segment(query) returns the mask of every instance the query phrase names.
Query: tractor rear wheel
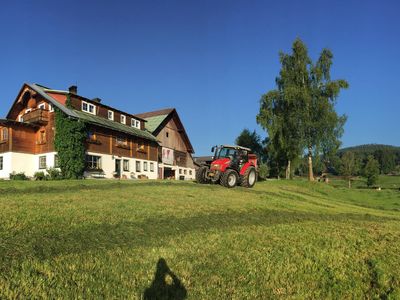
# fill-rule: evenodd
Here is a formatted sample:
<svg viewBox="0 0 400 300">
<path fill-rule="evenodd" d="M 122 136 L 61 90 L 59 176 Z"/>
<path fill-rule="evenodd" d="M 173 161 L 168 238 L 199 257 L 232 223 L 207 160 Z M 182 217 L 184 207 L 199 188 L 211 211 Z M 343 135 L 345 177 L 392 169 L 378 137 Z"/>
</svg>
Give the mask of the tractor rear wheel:
<svg viewBox="0 0 400 300">
<path fill-rule="evenodd" d="M 195 177 L 197 183 L 204 184 L 208 183 L 209 181 L 206 177 L 208 169 L 208 166 L 203 166 L 198 169 L 197 169 Z"/>
<path fill-rule="evenodd" d="M 220 182 L 224 187 L 231 188 L 235 187 L 237 185 L 239 177 L 236 171 L 232 169 L 228 169 L 223 174 Z"/>
<path fill-rule="evenodd" d="M 242 187 L 250 188 L 254 186 L 257 178 L 257 173 L 255 167 L 251 166 L 245 172 L 242 177 L 241 184 Z"/>
</svg>

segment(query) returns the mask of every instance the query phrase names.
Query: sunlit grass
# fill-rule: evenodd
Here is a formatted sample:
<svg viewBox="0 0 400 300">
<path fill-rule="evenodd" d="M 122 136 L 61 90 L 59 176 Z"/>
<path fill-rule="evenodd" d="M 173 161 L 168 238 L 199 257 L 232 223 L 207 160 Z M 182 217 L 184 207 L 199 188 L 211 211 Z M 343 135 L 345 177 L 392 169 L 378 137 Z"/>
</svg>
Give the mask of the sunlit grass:
<svg viewBox="0 0 400 300">
<path fill-rule="evenodd" d="M 219 186 L 199 185 L 189 182 L 167 182 L 91 181 L 51 182 L 0 182 L 0 298 L 141 298 L 154 281 L 157 262 L 163 257 L 172 273 L 180 280 L 188 299 L 264 299 L 273 297 L 294 298 L 400 298 L 400 192 L 394 189 L 382 190 L 336 188 L 326 184 L 291 181 L 270 181 L 259 183 L 252 189 L 227 189 Z"/>
</svg>

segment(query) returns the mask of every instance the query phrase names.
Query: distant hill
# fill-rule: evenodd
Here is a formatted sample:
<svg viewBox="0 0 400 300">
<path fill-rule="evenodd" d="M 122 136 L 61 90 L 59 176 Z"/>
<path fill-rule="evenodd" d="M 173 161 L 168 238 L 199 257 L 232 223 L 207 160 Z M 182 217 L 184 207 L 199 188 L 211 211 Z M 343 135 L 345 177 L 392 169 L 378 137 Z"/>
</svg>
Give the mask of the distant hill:
<svg viewBox="0 0 400 300">
<path fill-rule="evenodd" d="M 365 145 L 361 145 L 350 147 L 340 149 L 338 152 L 340 155 L 344 153 L 349 151 L 366 154 L 373 154 L 375 151 L 380 150 L 393 152 L 400 153 L 400 147 L 398 146 L 379 144 L 363 144 Z"/>
</svg>

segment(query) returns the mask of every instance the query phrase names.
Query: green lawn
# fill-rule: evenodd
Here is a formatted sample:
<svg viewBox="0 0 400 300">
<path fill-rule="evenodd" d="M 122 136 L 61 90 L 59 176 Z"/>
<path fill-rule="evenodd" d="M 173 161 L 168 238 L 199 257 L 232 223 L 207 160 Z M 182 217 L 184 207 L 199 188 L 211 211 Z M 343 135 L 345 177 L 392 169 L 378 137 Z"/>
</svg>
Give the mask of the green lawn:
<svg viewBox="0 0 400 300">
<path fill-rule="evenodd" d="M 35 182 L 0 182 L 0 298 L 152 298 L 159 292 L 176 299 L 201 299 L 336 298 L 400 298 L 400 191 L 393 189 L 379 191 L 363 189 L 348 189 L 325 184 L 300 181 L 270 181 L 257 183 L 254 189 L 227 189 L 220 186 L 200 185 L 191 182 L 125 181 L 85 181 Z"/>
</svg>

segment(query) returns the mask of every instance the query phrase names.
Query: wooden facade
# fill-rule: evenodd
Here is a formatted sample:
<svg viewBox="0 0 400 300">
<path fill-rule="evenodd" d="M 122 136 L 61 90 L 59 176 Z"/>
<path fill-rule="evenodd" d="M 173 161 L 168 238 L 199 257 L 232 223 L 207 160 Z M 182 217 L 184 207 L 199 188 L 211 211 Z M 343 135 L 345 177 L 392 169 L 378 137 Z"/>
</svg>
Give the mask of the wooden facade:
<svg viewBox="0 0 400 300">
<path fill-rule="evenodd" d="M 67 96 L 70 97 L 72 109 L 80 112 L 82 117 L 82 102 L 93 104 L 96 110 L 87 116 L 93 115 L 97 118 L 106 119 L 108 123 L 106 127 L 97 122 L 91 123 L 89 119 L 84 121 L 88 124 L 88 137 L 85 144 L 87 152 L 99 155 L 107 155 L 118 160 L 131 158 L 139 160 L 153 162 L 152 166 L 157 163 L 159 146 L 156 138 L 144 130 L 146 121 L 136 116 L 102 104 L 97 100 L 90 100 L 69 91 L 57 91 L 35 85 L 33 86 L 24 84 L 9 112 L 6 119 L 0 120 L 0 132 L 4 132 L 4 138 L 0 134 L 0 153 L 20 153 L 32 155 L 38 155 L 55 152 L 54 140 L 55 136 L 55 107 L 65 107 Z M 126 123 L 121 125 L 121 115 L 125 116 Z M 113 121 L 109 117 L 109 111 L 113 113 Z M 129 128 L 135 126 L 135 130 Z M 139 134 L 135 135 L 137 129 Z M 108 126 L 113 124 L 118 126 Z"/>
</svg>

